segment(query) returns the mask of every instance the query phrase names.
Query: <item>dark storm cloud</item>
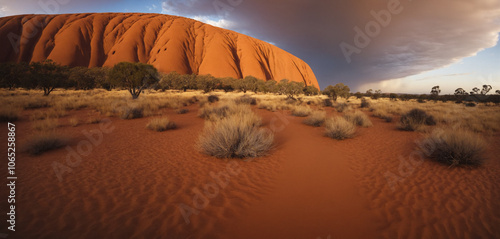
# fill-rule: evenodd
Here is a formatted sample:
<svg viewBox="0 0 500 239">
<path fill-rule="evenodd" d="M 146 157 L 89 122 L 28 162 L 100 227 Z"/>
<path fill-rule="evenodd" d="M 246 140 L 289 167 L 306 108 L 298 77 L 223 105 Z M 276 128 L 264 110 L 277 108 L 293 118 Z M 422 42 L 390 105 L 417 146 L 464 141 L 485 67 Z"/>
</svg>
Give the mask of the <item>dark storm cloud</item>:
<svg viewBox="0 0 500 239">
<path fill-rule="evenodd" d="M 271 42 L 305 60 L 313 69 L 322 87 L 339 82 L 346 82 L 354 88 L 364 83 L 377 82 L 382 80 L 399 78 L 446 66 L 462 58 L 473 55 L 482 49 L 495 46 L 500 28 L 500 2 L 495 0 L 443 0 L 433 1 L 429 0 L 397 1 L 393 0 L 381 1 L 364 0 L 358 1 L 328 1 L 276 0 L 272 1 L 258 0 L 195 0 L 187 1 L 167 0 L 163 6 L 167 13 L 216 19 L 222 16 L 226 22 L 229 21 L 232 29 Z M 354 28 L 358 26 L 365 35 L 367 23 L 374 36 L 370 38 L 370 42 L 364 48 L 356 47 L 354 40 L 356 33 Z M 340 46 L 343 42 L 358 49 L 346 58 Z M 383 14 L 390 12 L 390 20 Z M 379 22 L 374 15 L 379 15 Z M 372 24 L 377 23 L 380 29 Z"/>
<path fill-rule="evenodd" d="M 103 11 L 103 6 L 115 6 L 110 9 L 118 9 L 124 5 L 144 6 L 154 3 L 161 5 L 163 13 L 190 17 L 218 26 L 231 29 L 272 43 L 306 61 L 313 69 L 321 86 L 343 82 L 355 89 L 363 84 L 404 77 L 439 68 L 455 62 L 465 57 L 473 55 L 482 49 L 495 46 L 500 28 L 500 0 L 396 0 L 325 0 L 321 1 L 295 0 L 158 0 L 143 1 L 119 0 L 93 0 L 89 1 L 71 0 L 27 0 L 0 3 L 0 14 L 8 15 L 24 13 L 52 13 L 47 10 L 57 13 L 90 11 Z"/>
</svg>

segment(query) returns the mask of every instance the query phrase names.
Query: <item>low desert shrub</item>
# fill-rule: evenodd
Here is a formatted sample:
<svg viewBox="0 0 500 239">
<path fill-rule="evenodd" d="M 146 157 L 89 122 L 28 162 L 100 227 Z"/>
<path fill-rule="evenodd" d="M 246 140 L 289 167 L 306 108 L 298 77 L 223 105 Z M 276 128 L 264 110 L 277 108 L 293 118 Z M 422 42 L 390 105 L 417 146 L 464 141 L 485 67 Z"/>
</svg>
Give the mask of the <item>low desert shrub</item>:
<svg viewBox="0 0 500 239">
<path fill-rule="evenodd" d="M 333 102 L 329 99 L 324 99 L 323 104 L 325 107 L 333 107 Z"/>
<path fill-rule="evenodd" d="M 370 107 L 370 103 L 366 98 L 362 98 L 361 101 L 360 109 L 361 108 L 368 108 Z"/>
<path fill-rule="evenodd" d="M 325 122 L 326 116 L 326 112 L 322 111 L 315 111 L 303 121 L 304 124 L 316 127 L 320 127 Z"/>
<path fill-rule="evenodd" d="M 212 103 L 217 102 L 219 101 L 219 97 L 215 95 L 212 95 L 208 96 L 208 102 Z"/>
<path fill-rule="evenodd" d="M 413 131 L 418 130 L 425 125 L 434 125 L 436 124 L 434 118 L 426 113 L 426 112 L 420 109 L 413 109 L 401 116 L 400 121 L 398 127 L 402 130 L 409 131 Z"/>
<path fill-rule="evenodd" d="M 468 107 L 475 107 L 476 105 L 476 104 L 472 102 L 465 103 L 465 106 Z"/>
<path fill-rule="evenodd" d="M 4 108 L 0 109 L 0 122 L 13 122 L 18 120 L 19 116 L 19 109 L 17 109 L 9 107 L 10 108 Z"/>
<path fill-rule="evenodd" d="M 143 108 L 136 106 L 131 106 L 133 107 L 127 106 L 129 107 L 124 107 L 121 112 L 120 118 L 123 119 L 132 119 L 141 118 L 144 116 L 143 112 Z"/>
<path fill-rule="evenodd" d="M 175 113 L 180 114 L 185 114 L 189 112 L 189 109 L 179 109 L 175 111 L 177 112 Z"/>
<path fill-rule="evenodd" d="M 32 136 L 23 144 L 22 151 L 28 153 L 32 155 L 37 155 L 47 151 L 63 147 L 67 144 L 67 139 L 64 137 L 57 134 L 53 132 L 41 132 L 43 133 L 36 134 Z"/>
<path fill-rule="evenodd" d="M 294 116 L 301 117 L 305 117 L 311 114 L 312 113 L 312 109 L 310 107 L 306 106 L 297 106 L 292 109 L 292 115 Z"/>
<path fill-rule="evenodd" d="M 352 122 L 348 121 L 342 117 L 336 117 L 334 118 L 328 118 L 325 122 L 325 135 L 329 137 L 334 139 L 341 140 L 353 137 L 356 131 L 356 127 Z"/>
<path fill-rule="evenodd" d="M 335 109 L 339 112 L 343 112 L 349 109 L 349 105 L 348 103 L 340 102 L 342 103 L 338 103 L 335 105 Z"/>
<path fill-rule="evenodd" d="M 458 130 L 454 129 L 448 129 L 446 130 L 437 130 L 425 138 L 420 144 L 420 146 L 423 151 L 430 159 L 450 166 L 469 165 L 479 165 L 483 163 L 485 159 L 484 155 L 486 147 L 485 141 L 477 134 L 461 129 Z"/>
<path fill-rule="evenodd" d="M 373 126 L 373 125 L 371 121 L 367 115 L 360 111 L 356 111 L 353 113 L 346 113 L 344 116 L 345 119 L 351 122 L 356 125 L 364 127 L 369 127 Z"/>
<path fill-rule="evenodd" d="M 244 95 L 240 97 L 236 99 L 235 98 L 235 102 L 238 104 L 244 104 L 253 105 L 257 105 L 257 101 L 256 98 L 246 95 Z"/>
<path fill-rule="evenodd" d="M 56 128 L 59 126 L 58 121 L 59 120 L 55 119 L 48 118 L 43 120 L 38 121 L 34 121 L 32 124 L 32 128 L 35 130 L 42 131 L 48 131 Z"/>
<path fill-rule="evenodd" d="M 206 105 L 204 107 L 200 108 L 198 115 L 198 117 L 206 119 L 217 117 L 215 118 L 223 118 L 227 116 L 229 110 L 229 106 L 225 105 L 216 106 Z"/>
<path fill-rule="evenodd" d="M 267 130 L 260 128 L 260 119 L 257 119 L 257 116 L 253 117 L 248 117 L 248 115 L 232 115 L 230 116 L 213 122 L 207 121 L 204 130 L 199 139 L 198 143 L 198 147 L 203 153 L 220 158 L 238 158 L 259 157 L 267 154 L 272 147 L 274 139 L 274 134 Z"/>
<path fill-rule="evenodd" d="M 174 122 L 170 121 L 167 117 L 163 117 L 159 118 L 155 118 L 153 119 L 148 123 L 146 127 L 151 130 L 153 130 L 159 132 L 160 132 L 177 128 L 177 126 Z"/>
<path fill-rule="evenodd" d="M 31 99 L 24 102 L 23 107 L 25 109 L 32 109 L 45 108 L 50 107 L 50 105 L 49 100 L 39 97 L 35 97 Z"/>
</svg>

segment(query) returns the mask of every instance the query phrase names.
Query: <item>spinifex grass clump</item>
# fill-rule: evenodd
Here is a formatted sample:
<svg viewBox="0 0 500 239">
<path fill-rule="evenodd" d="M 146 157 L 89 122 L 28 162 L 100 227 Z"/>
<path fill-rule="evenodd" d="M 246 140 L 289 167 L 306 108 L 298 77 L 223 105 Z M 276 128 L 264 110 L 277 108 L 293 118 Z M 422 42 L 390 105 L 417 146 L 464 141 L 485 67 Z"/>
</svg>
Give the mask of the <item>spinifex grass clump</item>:
<svg viewBox="0 0 500 239">
<path fill-rule="evenodd" d="M 369 127 L 373 126 L 373 125 L 368 116 L 362 112 L 360 111 L 356 111 L 353 113 L 346 113 L 344 116 L 345 119 L 351 122 L 356 125 L 364 127 Z"/>
<path fill-rule="evenodd" d="M 174 122 L 170 121 L 168 117 L 163 117 L 159 118 L 155 118 L 151 120 L 150 121 L 147 125 L 146 127 L 151 130 L 155 131 L 160 132 L 177 128 L 177 126 Z"/>
<path fill-rule="evenodd" d="M 312 114 L 303 121 L 304 124 L 316 127 L 320 127 L 325 121 L 326 117 L 326 112 L 322 111 L 314 111 Z"/>
<path fill-rule="evenodd" d="M 435 125 L 436 123 L 433 117 L 434 116 L 429 115 L 424 111 L 420 109 L 412 109 L 412 110 L 405 114 L 401 116 L 399 125 L 398 127 L 402 130 L 410 131 L 414 131 L 420 129 L 422 126 L 427 125 Z"/>
<path fill-rule="evenodd" d="M 29 138 L 23 145 L 22 151 L 26 152 L 33 155 L 37 155 L 47 151 L 63 147 L 67 144 L 67 138 L 59 135 L 53 132 L 42 132 L 34 135 Z"/>
<path fill-rule="evenodd" d="M 274 134 L 268 130 L 260 128 L 261 123 L 261 119 L 250 111 L 243 114 L 239 113 L 232 114 L 225 118 L 220 118 L 214 121 L 206 121 L 204 131 L 200 137 L 198 143 L 198 147 L 203 153 L 220 158 L 245 158 L 262 156 L 267 154 L 272 147 L 274 138 Z"/>
<path fill-rule="evenodd" d="M 312 109 L 308 106 L 295 106 L 292 110 L 292 115 L 294 116 L 301 117 L 305 117 L 311 114 L 312 113 Z"/>
<path fill-rule="evenodd" d="M 326 120 L 325 125 L 325 135 L 329 137 L 334 139 L 341 140 L 353 137 L 356 131 L 356 127 L 352 122 L 348 121 L 342 117 L 337 117 L 333 118 L 330 118 Z"/>
<path fill-rule="evenodd" d="M 486 144 L 480 136 L 472 132 L 461 129 L 457 130 L 453 129 L 448 129 L 443 131 L 437 130 L 432 133 L 421 142 L 420 146 L 424 153 L 431 159 L 444 164 L 452 166 L 467 165 L 471 165 L 475 166 L 480 165 L 484 162 L 484 155 L 486 147 Z"/>
</svg>

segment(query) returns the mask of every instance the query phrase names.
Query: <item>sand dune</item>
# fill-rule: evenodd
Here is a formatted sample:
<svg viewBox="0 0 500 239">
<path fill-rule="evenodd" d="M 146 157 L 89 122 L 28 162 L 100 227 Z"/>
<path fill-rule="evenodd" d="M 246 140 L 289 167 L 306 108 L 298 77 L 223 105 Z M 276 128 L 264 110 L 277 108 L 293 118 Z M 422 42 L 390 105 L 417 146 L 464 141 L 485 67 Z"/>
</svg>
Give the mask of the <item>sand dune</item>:
<svg viewBox="0 0 500 239">
<path fill-rule="evenodd" d="M 215 27 L 193 20 L 181 17 L 157 14 L 119 13 L 93 14 L 35 15 L 25 15 L 0 18 L 0 62 L 13 61 L 40 61 L 46 59 L 51 59 L 63 65 L 92 67 L 99 66 L 112 66 L 120 61 L 140 62 L 152 64 L 162 72 L 176 71 L 182 74 L 210 74 L 216 77 L 227 77 L 242 78 L 249 75 L 266 80 L 273 79 L 278 81 L 285 79 L 301 82 L 319 88 L 316 78 L 310 67 L 303 61 L 271 44 L 231 31 Z"/>
</svg>

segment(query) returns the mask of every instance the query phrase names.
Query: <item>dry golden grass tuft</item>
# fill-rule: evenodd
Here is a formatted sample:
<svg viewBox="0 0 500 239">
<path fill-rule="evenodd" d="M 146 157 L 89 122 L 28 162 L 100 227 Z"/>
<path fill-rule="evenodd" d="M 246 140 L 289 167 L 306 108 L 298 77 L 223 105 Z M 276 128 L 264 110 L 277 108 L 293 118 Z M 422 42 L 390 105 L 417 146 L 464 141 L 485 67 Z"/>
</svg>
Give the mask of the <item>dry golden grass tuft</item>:
<svg viewBox="0 0 500 239">
<path fill-rule="evenodd" d="M 260 128 L 261 122 L 261 118 L 250 112 L 245 114 L 233 114 L 228 117 L 210 122 L 206 121 L 204 130 L 199 139 L 197 146 L 203 153 L 220 158 L 245 158 L 262 156 L 267 154 L 272 147 L 274 139 L 274 134 L 268 130 Z"/>
<path fill-rule="evenodd" d="M 319 127 L 324 124 L 324 123 L 326 119 L 326 112 L 322 111 L 313 111 L 311 115 L 306 118 L 303 122 L 304 124 L 316 127 Z"/>
<path fill-rule="evenodd" d="M 341 140 L 354 137 L 356 130 L 356 126 L 351 122 L 342 117 L 337 117 L 333 118 L 328 118 L 325 122 L 325 135 L 329 137 L 334 139 Z"/>
<path fill-rule="evenodd" d="M 20 116 L 20 109 L 9 106 L 0 109 L 0 122 L 13 122 L 18 120 Z"/>
<path fill-rule="evenodd" d="M 53 132 L 43 132 L 35 134 L 29 137 L 26 142 L 23 143 L 22 151 L 33 155 L 37 155 L 47 151 L 63 147 L 67 144 L 68 140 L 66 137 L 60 135 Z"/>
<path fill-rule="evenodd" d="M 350 112 L 345 114 L 344 117 L 347 120 L 351 122 L 356 125 L 364 127 L 369 127 L 373 126 L 373 124 L 367 115 L 360 111 L 356 111 L 354 112 Z"/>
<path fill-rule="evenodd" d="M 47 118 L 46 119 L 32 122 L 32 127 L 34 130 L 41 131 L 49 131 L 59 127 L 59 124 L 57 119 Z"/>
<path fill-rule="evenodd" d="M 484 162 L 485 158 L 484 155 L 486 147 L 485 141 L 477 134 L 463 129 L 446 129 L 444 130 L 435 130 L 420 143 L 420 147 L 427 156 L 433 160 L 450 166 L 471 165 L 475 166 L 480 165 Z"/>
<path fill-rule="evenodd" d="M 348 103 L 344 102 L 340 102 L 335 105 L 335 109 L 339 112 L 342 112 L 347 111 L 352 109 L 350 105 Z"/>
<path fill-rule="evenodd" d="M 292 110 L 291 112 L 293 116 L 301 117 L 305 117 L 311 114 L 314 111 L 308 106 L 295 106 Z"/>
<path fill-rule="evenodd" d="M 79 124 L 80 123 L 78 118 L 71 118 L 70 120 L 69 118 L 69 122 L 72 127 L 77 127 Z"/>
<path fill-rule="evenodd" d="M 149 121 L 149 122 L 146 127 L 151 130 L 153 130 L 159 132 L 160 132 L 177 128 L 177 126 L 174 122 L 170 121 L 168 117 L 163 117 L 159 118 L 155 118 Z"/>
</svg>

